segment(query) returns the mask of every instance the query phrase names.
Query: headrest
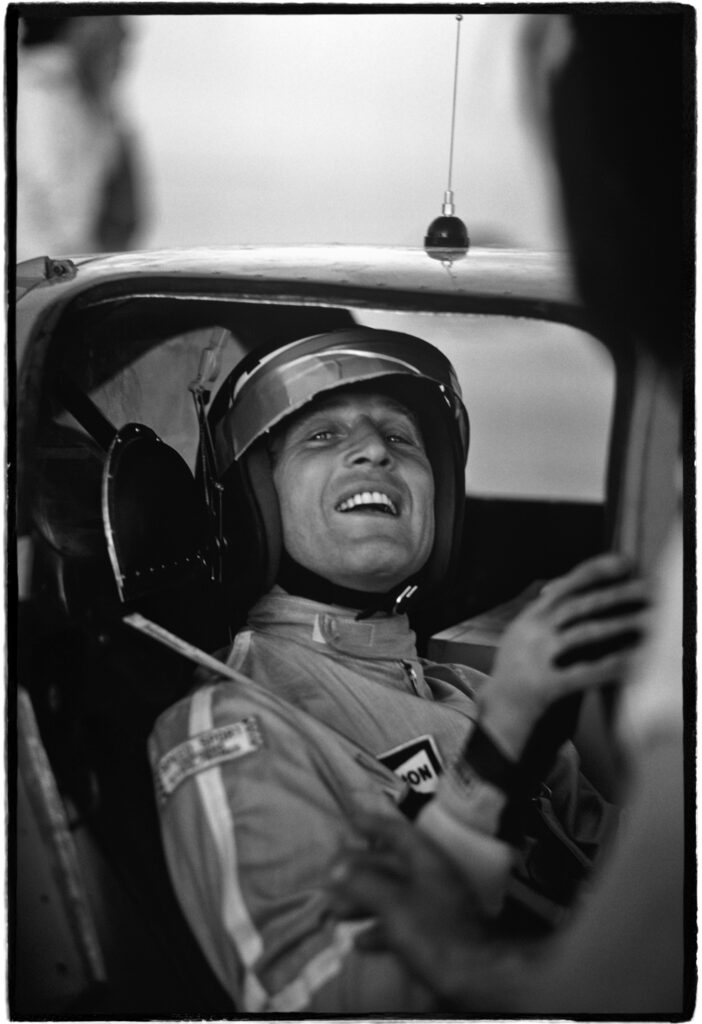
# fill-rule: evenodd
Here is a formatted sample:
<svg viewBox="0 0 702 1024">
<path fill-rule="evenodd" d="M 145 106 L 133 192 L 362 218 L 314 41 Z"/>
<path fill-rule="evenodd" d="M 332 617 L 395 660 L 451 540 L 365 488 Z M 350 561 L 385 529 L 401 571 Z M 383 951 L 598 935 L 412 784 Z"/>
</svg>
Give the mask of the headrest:
<svg viewBox="0 0 702 1024">
<path fill-rule="evenodd" d="M 110 447 L 103 474 L 102 511 L 107 546 L 123 612 L 137 611 L 188 642 L 211 652 L 225 645 L 230 640 L 227 613 L 214 567 L 216 563 L 215 534 L 205 501 L 189 468 L 182 457 L 147 427 L 140 424 L 129 424 L 118 431 Z"/>
<path fill-rule="evenodd" d="M 121 600 L 126 603 L 149 594 L 162 591 L 186 577 L 208 574 L 210 549 L 207 513 L 190 470 L 181 456 L 146 426 L 130 423 L 118 431 L 110 447 L 103 473 L 102 510 L 109 555 Z"/>
</svg>

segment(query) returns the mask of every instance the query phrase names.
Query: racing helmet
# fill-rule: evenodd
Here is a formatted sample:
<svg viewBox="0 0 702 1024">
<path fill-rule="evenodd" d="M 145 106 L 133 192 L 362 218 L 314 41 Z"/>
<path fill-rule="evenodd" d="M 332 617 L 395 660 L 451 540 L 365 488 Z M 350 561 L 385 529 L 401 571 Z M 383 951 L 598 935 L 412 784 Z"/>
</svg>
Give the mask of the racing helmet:
<svg viewBox="0 0 702 1024">
<path fill-rule="evenodd" d="M 342 388 L 366 386 L 371 391 L 386 393 L 402 403 L 417 416 L 434 477 L 435 499 L 435 540 L 429 559 L 420 574 L 419 601 L 448 578 L 457 559 L 461 539 L 465 494 L 464 473 L 469 441 L 469 424 L 456 374 L 449 360 L 431 344 L 409 334 L 357 326 L 306 337 L 273 349 L 255 349 L 236 366 L 217 394 L 208 415 L 215 470 L 222 501 L 220 535 L 225 540 L 224 573 L 247 605 L 271 588 L 277 576 L 282 548 L 282 529 L 269 452 L 270 432 L 318 397 Z"/>
</svg>

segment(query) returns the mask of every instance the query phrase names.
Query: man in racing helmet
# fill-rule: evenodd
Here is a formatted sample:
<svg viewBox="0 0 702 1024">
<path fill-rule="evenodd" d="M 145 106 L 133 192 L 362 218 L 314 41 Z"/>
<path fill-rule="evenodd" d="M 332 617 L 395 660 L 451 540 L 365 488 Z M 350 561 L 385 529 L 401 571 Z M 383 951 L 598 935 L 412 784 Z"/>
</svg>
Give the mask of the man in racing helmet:
<svg viewBox="0 0 702 1024">
<path fill-rule="evenodd" d="M 299 341 L 245 361 L 223 388 L 213 426 L 224 508 L 224 533 L 243 553 L 239 563 L 254 604 L 226 659 L 242 679 L 210 682 L 160 716 L 150 743 L 169 869 L 183 909 L 210 962 L 239 1009 L 247 1012 L 426 1013 L 441 1007 L 391 953 L 365 948 L 353 941 L 369 922 L 339 922 L 334 915 L 327 883 L 341 850 L 362 841 L 356 821 L 367 812 L 390 816 L 407 813 L 462 864 L 482 912 L 495 915 L 503 905 L 512 847 L 496 835 L 507 799 L 507 779 L 517 763 L 536 722 L 550 702 L 576 689 L 602 683 L 620 674 L 626 653 L 607 654 L 570 668 L 557 668 L 558 655 L 584 640 L 582 588 L 611 584 L 587 597 L 587 608 L 603 610 L 641 595 L 620 560 L 609 556 L 591 561 L 555 583 L 508 631 L 491 680 L 464 666 L 437 665 L 418 658 L 404 605 L 431 595 L 451 571 L 460 537 L 468 422 L 453 369 L 442 354 L 422 340 L 394 332 L 352 328 Z M 632 620 L 587 622 L 587 638 L 607 638 Z M 600 837 L 604 813 L 600 803 L 588 833 L 577 837 L 590 842 Z M 578 831 L 577 786 L 561 794 Z"/>
<path fill-rule="evenodd" d="M 395 332 L 353 328 L 313 336 L 261 355 L 255 352 L 241 364 L 217 396 L 214 407 L 216 458 L 224 488 L 224 533 L 231 541 L 229 577 L 235 581 L 234 604 L 249 608 L 253 600 L 283 578 L 297 589 L 301 584 L 301 566 L 283 541 L 284 529 L 292 530 L 292 523 L 281 519 L 279 493 L 273 479 L 276 439 L 290 418 L 310 411 L 313 402 L 327 399 L 339 392 L 371 388 L 405 406 L 419 431 L 431 467 L 434 485 L 432 543 L 420 569 L 421 588 L 411 590 L 415 600 L 423 598 L 445 582 L 457 557 L 461 537 L 464 497 L 464 470 L 468 449 L 468 421 L 455 373 L 445 356 L 424 341 Z M 307 587 L 316 583 L 329 596 L 330 564 L 318 560 L 314 582 L 308 575 L 309 565 L 303 566 Z M 353 515 L 335 521 L 339 529 L 364 522 L 367 528 L 373 521 L 393 532 L 388 518 L 374 520 L 369 509 L 363 520 Z M 370 604 L 383 603 L 384 582 L 380 580 L 363 588 L 371 592 Z M 388 509 L 393 528 L 404 528 L 406 518 Z M 390 600 L 393 587 L 385 586 L 385 601 Z M 349 595 L 344 593 L 342 604 L 349 605 Z M 394 587 L 396 598 L 405 587 Z M 363 602 L 364 598 L 356 593 L 354 600 Z M 334 533 L 333 519 L 327 522 Z"/>
</svg>

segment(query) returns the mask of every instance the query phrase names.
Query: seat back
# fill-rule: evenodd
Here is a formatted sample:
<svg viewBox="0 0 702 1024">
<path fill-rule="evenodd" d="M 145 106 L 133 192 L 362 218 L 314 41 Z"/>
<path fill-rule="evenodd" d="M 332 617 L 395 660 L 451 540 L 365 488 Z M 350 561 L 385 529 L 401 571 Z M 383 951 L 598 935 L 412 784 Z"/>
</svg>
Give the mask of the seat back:
<svg viewBox="0 0 702 1024">
<path fill-rule="evenodd" d="M 145 425 L 128 424 L 117 432 L 109 449 L 102 479 L 102 513 L 108 552 L 123 612 L 137 611 L 196 646 L 211 650 L 226 643 L 228 636 L 217 574 L 218 553 L 208 511 L 191 472 L 182 457 Z"/>
</svg>

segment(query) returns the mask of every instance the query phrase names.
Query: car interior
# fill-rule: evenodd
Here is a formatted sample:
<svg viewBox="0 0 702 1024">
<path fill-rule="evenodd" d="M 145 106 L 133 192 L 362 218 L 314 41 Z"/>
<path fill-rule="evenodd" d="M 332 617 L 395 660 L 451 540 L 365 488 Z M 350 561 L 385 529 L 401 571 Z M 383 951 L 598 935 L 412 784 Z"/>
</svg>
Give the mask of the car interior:
<svg viewBox="0 0 702 1024">
<path fill-rule="evenodd" d="M 78 913 L 74 930 L 92 982 L 80 1003 L 67 987 L 64 1014 L 178 1017 L 231 1015 L 234 1008 L 202 957 L 171 890 L 161 849 L 146 749 L 148 735 L 158 714 L 198 683 L 194 662 L 133 629 L 124 619 L 135 611 L 206 653 L 224 649 L 245 617 L 246 580 L 232 577 L 229 547 L 238 539 L 217 536 L 216 501 L 203 470 L 208 411 L 216 407 L 218 387 L 238 361 L 255 346 L 286 342 L 353 323 L 391 324 L 439 344 L 455 361 L 465 388 L 476 460 L 483 459 L 485 481 L 472 482 L 469 462 L 463 545 L 454 584 L 412 618 L 422 654 L 489 667 L 495 640 L 506 621 L 542 583 L 613 544 L 621 525 L 620 506 L 635 484 L 623 474 L 621 456 L 635 406 L 631 384 L 592 338 L 578 340 L 584 354 L 576 372 L 564 366 L 563 421 L 580 405 L 598 437 L 590 483 L 579 470 L 565 490 L 538 483 L 511 490 L 498 481 L 537 464 L 549 442 L 564 465 L 584 464 L 573 440 L 538 431 L 543 410 L 538 378 L 557 380 L 556 352 L 570 343 L 573 327 L 507 316 L 398 309 L 380 296 L 352 306 L 263 296 L 257 301 L 194 290 L 166 296 L 156 287 L 115 296 L 89 293 L 63 312 L 37 377 L 28 382 L 19 432 L 18 487 L 30 516 L 17 530 L 33 538 L 32 601 L 20 606 L 17 678 L 32 707 L 18 703 L 19 753 L 42 745 L 75 842 L 101 873 L 91 881 L 102 902 L 93 923 L 105 962 L 89 966 L 90 927 Z M 484 387 L 477 362 L 471 369 L 471 346 L 492 358 L 506 336 L 503 357 L 510 362 L 522 336 L 544 337 L 558 327 L 565 333 L 534 360 L 526 341 L 524 363 L 535 379 L 521 420 L 513 397 L 504 393 L 499 428 L 514 435 L 517 446 L 501 468 L 479 454 L 484 433 L 496 425 L 475 415 Z M 15 946 L 14 996 L 30 1013 L 46 1009 L 48 995 L 37 988 L 31 917 L 24 917 Z M 603 752 L 592 745 L 595 780 L 607 789 Z M 23 895 L 22 865 L 18 865 L 19 900 Z M 588 433 L 576 424 L 573 439 Z"/>
</svg>

